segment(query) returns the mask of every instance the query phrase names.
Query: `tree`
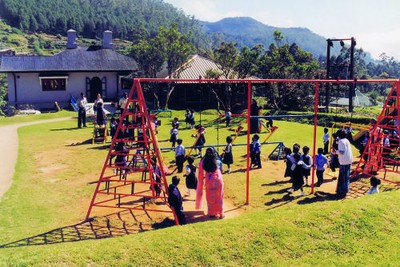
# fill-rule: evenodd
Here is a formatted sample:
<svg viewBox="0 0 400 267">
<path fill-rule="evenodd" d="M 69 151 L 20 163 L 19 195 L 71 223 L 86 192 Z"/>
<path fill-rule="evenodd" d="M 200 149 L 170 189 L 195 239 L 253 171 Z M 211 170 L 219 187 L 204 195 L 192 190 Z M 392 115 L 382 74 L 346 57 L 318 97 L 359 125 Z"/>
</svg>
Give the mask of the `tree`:
<svg viewBox="0 0 400 267">
<path fill-rule="evenodd" d="M 273 34 L 274 39 L 276 44 L 278 47 L 281 46 L 282 41 L 284 37 L 282 33 L 278 30 L 275 30 Z"/>
<path fill-rule="evenodd" d="M 160 30 L 156 38 L 165 56 L 166 62 L 167 64 L 168 76 L 172 78 L 179 78 L 180 74 L 179 71 L 172 76 L 173 72 L 184 63 L 187 59 L 189 55 L 195 52 L 195 47 L 188 41 L 188 37 L 181 34 L 178 30 L 178 26 L 175 22 L 168 28 L 160 27 Z M 168 108 L 168 103 L 171 95 L 175 88 L 174 85 L 169 84 L 168 86 L 166 99 L 165 108 Z"/>
<path fill-rule="evenodd" d="M 156 77 L 157 73 L 161 71 L 165 58 L 161 45 L 157 38 L 153 38 L 149 40 L 141 40 L 137 43 L 131 47 L 130 55 L 135 59 L 138 64 L 140 69 L 145 77 Z M 158 88 L 153 85 L 150 89 L 156 101 L 156 109 L 160 109 L 160 104 Z"/>
<path fill-rule="evenodd" d="M 237 63 L 235 67 L 236 72 L 237 71 L 239 78 L 245 78 L 252 75 L 257 75 L 258 69 L 258 67 L 260 63 L 260 57 L 263 50 L 263 46 L 261 45 L 257 45 L 250 49 L 246 46 L 241 49 L 240 54 L 238 57 Z"/>
<path fill-rule="evenodd" d="M 168 76 L 172 76 L 173 72 L 186 61 L 189 55 L 195 51 L 194 46 L 188 42 L 186 37 L 179 32 L 177 24 L 173 24 L 168 28 L 160 27 L 160 31 L 155 37 L 148 40 L 141 40 L 136 44 L 131 47 L 131 55 L 137 62 L 145 77 L 156 77 L 157 73 L 161 70 L 165 61 L 168 72 Z M 164 108 L 168 108 L 169 99 L 175 87 L 170 85 L 169 84 L 167 91 L 166 99 Z M 152 88 L 153 94 L 157 101 L 157 107 L 158 109 L 160 104 L 159 93 L 159 88 Z M 174 73 L 173 78 L 179 78 L 180 71 Z"/>
<path fill-rule="evenodd" d="M 213 53 L 213 57 L 215 61 L 220 67 L 223 75 L 226 79 L 230 79 L 237 78 L 237 73 L 235 69 L 237 65 L 237 61 L 239 56 L 238 48 L 237 48 L 235 43 L 231 42 L 226 43 L 224 41 L 218 48 L 214 49 Z M 226 102 L 223 107 L 231 107 L 231 88 L 229 83 L 225 83 L 224 90 L 226 97 Z"/>
<path fill-rule="evenodd" d="M 290 45 L 286 44 L 279 46 L 271 45 L 268 50 L 260 57 L 259 74 L 262 78 L 285 79 L 311 79 L 319 76 L 319 64 L 317 60 L 312 57 L 311 53 L 303 51 L 297 44 L 294 43 Z M 279 83 L 275 84 L 267 84 L 268 89 L 264 95 L 268 100 L 268 105 L 272 108 L 292 110 L 305 110 L 308 108 L 314 94 L 313 87 L 312 85 L 302 84 L 292 84 Z"/>
</svg>

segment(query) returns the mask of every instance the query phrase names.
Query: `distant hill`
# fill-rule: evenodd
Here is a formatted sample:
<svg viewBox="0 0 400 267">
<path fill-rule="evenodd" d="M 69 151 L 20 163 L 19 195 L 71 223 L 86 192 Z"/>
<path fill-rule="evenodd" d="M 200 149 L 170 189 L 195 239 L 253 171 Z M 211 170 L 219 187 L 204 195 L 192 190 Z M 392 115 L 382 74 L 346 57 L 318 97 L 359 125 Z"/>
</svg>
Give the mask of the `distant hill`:
<svg viewBox="0 0 400 267">
<path fill-rule="evenodd" d="M 252 47 L 257 44 L 263 44 L 267 49 L 270 44 L 275 42 L 274 39 L 273 34 L 275 30 L 279 30 L 284 36 L 284 42 L 298 44 L 303 50 L 311 52 L 315 57 L 326 56 L 326 38 L 314 33 L 306 28 L 280 28 L 266 25 L 250 17 L 238 17 L 234 18 L 225 18 L 216 22 L 209 22 L 201 21 L 204 30 L 212 39 L 221 34 L 224 35 L 217 38 L 222 38 L 228 41 L 233 41 L 237 43 L 239 47 L 245 46 Z"/>
</svg>

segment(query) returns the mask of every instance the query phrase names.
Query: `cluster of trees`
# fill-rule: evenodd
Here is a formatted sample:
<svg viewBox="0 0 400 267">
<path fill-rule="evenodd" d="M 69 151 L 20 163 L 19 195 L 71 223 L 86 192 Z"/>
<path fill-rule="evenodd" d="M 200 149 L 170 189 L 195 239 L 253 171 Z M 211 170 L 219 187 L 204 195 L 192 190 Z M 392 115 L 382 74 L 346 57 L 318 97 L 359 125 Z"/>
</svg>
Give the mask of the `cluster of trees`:
<svg viewBox="0 0 400 267">
<path fill-rule="evenodd" d="M 275 44 L 271 44 L 267 50 L 261 45 L 257 45 L 250 49 L 246 46 L 239 49 L 234 42 L 223 42 L 216 48 L 206 51 L 205 55 L 221 66 L 221 73 L 210 70 L 205 78 L 217 78 L 221 76 L 229 78 L 238 78 L 255 77 L 269 79 L 310 79 L 319 77 L 320 73 L 319 63 L 310 53 L 304 51 L 294 43 L 290 45 L 286 43 L 282 44 L 283 35 L 278 31 L 274 32 Z M 169 75 L 186 61 L 189 55 L 194 53 L 197 49 L 189 42 L 190 38 L 180 33 L 175 23 L 169 28 L 161 27 L 158 35 L 147 40 L 142 40 L 132 46 L 130 55 L 137 61 L 142 72 L 141 76 L 150 77 L 155 77 L 161 69 L 165 61 Z M 306 110 L 313 96 L 313 87 L 308 85 L 281 84 L 267 84 L 268 90 L 256 90 L 256 96 L 267 97 L 267 107 L 276 109 L 301 110 Z M 231 105 L 230 100 L 231 87 L 227 86 L 224 91 L 226 102 L 221 103 L 223 107 Z M 160 104 L 160 92 L 158 87 L 150 88 L 157 103 L 157 108 Z M 165 105 L 168 105 L 169 98 L 175 87 L 170 86 L 167 90 Z M 179 72 L 174 74 L 179 78 Z"/>
<path fill-rule="evenodd" d="M 190 35 L 184 35 L 178 31 L 178 25 L 174 22 L 169 28 L 161 27 L 158 33 L 155 37 L 147 39 L 141 40 L 134 44 L 130 48 L 130 54 L 137 62 L 141 71 L 140 76 L 145 77 L 156 77 L 157 72 L 161 71 L 165 62 L 168 73 L 168 77 L 180 66 L 188 59 L 188 56 L 196 52 L 196 48 L 190 41 Z M 156 109 L 160 107 L 159 87 L 154 86 L 147 89 L 152 91 L 153 96 L 156 101 Z M 169 86 L 167 90 L 165 105 L 167 105 L 174 88 L 173 86 Z"/>
<path fill-rule="evenodd" d="M 233 42 L 223 43 L 217 48 L 213 50 L 210 56 L 214 60 L 222 67 L 223 76 L 234 79 L 236 75 L 238 78 L 255 77 L 265 79 L 311 79 L 319 77 L 320 73 L 319 62 L 308 52 L 304 51 L 294 43 L 290 44 L 282 44 L 283 34 L 279 31 L 275 31 L 274 34 L 275 43 L 270 45 L 267 49 L 260 45 L 256 45 L 251 48 L 244 46 L 239 50 Z M 293 110 L 306 110 L 309 106 L 310 100 L 313 96 L 313 87 L 306 85 L 284 84 L 285 83 L 273 84 L 268 83 L 255 88 L 255 96 L 261 96 L 266 98 L 266 108 Z M 230 88 L 227 88 L 225 93 L 229 95 Z M 265 90 L 266 86 L 268 90 Z"/>
<path fill-rule="evenodd" d="M 101 37 L 101 34 L 106 30 L 112 30 L 115 37 L 126 40 L 135 41 L 152 36 L 156 34 L 160 26 L 168 26 L 172 23 L 179 25 L 180 32 L 187 33 L 192 32 L 192 42 L 199 46 L 205 45 L 205 35 L 198 23 L 193 17 L 186 16 L 181 10 L 178 10 L 170 4 L 165 3 L 161 0 L 72 0 L 68 1 L 60 0 L 0 0 L 0 16 L 9 24 L 26 32 L 43 32 L 55 35 L 60 34 L 65 35 L 68 29 L 73 29 L 83 36 L 89 38 Z"/>
</svg>

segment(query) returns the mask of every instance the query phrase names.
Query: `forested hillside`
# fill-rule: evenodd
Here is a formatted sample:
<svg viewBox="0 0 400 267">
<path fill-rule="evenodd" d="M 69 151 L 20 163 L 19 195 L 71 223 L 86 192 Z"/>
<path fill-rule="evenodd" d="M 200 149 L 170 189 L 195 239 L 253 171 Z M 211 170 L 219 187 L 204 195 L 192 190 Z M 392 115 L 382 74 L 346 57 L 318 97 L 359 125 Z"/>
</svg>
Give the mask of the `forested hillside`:
<svg viewBox="0 0 400 267">
<path fill-rule="evenodd" d="M 198 21 L 186 15 L 170 4 L 165 3 L 161 0 L 71 0 L 67 1 L 63 0 L 0 0 L 0 17 L 4 19 L 8 24 L 23 31 L 38 32 L 43 32 L 55 35 L 60 34 L 65 36 L 67 29 L 75 29 L 82 37 L 93 38 L 100 37 L 103 31 L 112 29 L 114 37 L 132 41 L 149 37 L 155 35 L 160 26 L 168 26 L 173 22 L 177 23 L 180 31 L 187 34 L 191 31 L 192 42 L 201 47 L 205 45 L 206 40 Z"/>
<path fill-rule="evenodd" d="M 218 41 L 218 37 L 230 41 L 234 41 L 240 46 L 245 46 L 252 47 L 257 44 L 262 44 L 266 47 L 275 42 L 273 35 L 274 31 L 278 30 L 284 35 L 285 39 L 281 41 L 291 44 L 291 43 L 295 43 L 301 46 L 303 50 L 309 51 L 316 57 L 326 54 L 326 39 L 318 34 L 312 32 L 308 29 L 304 28 L 282 28 L 269 26 L 248 17 L 238 17 L 236 18 L 226 18 L 216 22 L 211 23 L 209 22 L 201 22 L 206 33 L 216 38 L 214 40 Z"/>
</svg>

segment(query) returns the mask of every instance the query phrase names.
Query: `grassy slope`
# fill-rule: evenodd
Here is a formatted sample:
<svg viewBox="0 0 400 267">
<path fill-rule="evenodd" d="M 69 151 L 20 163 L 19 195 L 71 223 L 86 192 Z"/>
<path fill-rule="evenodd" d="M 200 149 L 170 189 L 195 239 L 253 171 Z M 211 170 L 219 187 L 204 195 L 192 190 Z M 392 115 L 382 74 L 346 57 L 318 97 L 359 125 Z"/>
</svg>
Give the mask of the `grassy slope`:
<svg viewBox="0 0 400 267">
<path fill-rule="evenodd" d="M 245 214 L 235 219 L 212 221 L 113 238 L 60 243 L 48 245 L 23 245 L 12 248 L 0 248 L 0 266 L 203 266 L 264 266 L 268 265 L 281 266 L 296 265 L 359 266 L 372 265 L 395 266 L 400 260 L 398 252 L 400 248 L 399 222 L 400 210 L 398 206 L 399 190 L 345 201 L 326 201 L 303 205 L 301 201 L 290 201 L 281 206 L 266 205 L 282 195 L 273 193 L 283 189 L 282 185 L 274 185 L 275 178 L 268 170 L 267 164 L 262 172 L 251 174 L 250 203 Z M 43 233 L 80 222 L 84 217 L 95 186 L 87 183 L 97 180 L 106 152 L 100 145 L 92 145 L 86 142 L 90 137 L 91 129 L 73 130 L 76 124 L 75 119 L 55 124 L 45 124 L 20 128 L 19 159 L 12 187 L 0 201 L 0 245 L 38 235 L 43 240 Z M 312 126 L 275 121 L 280 128 L 270 139 L 283 140 L 288 144 L 295 142 L 311 145 Z M 244 179 L 243 172 L 225 176 L 226 195 L 238 203 L 243 203 Z M 163 125 L 160 129 L 159 140 L 168 139 L 169 119 L 163 119 Z M 244 148 L 238 147 L 234 149 L 236 165 L 245 165 L 243 158 Z M 192 130 L 182 130 L 180 135 L 188 147 L 192 141 L 189 136 Z M 207 139 L 209 144 L 217 134 L 215 128 L 207 127 Z M 220 128 L 220 140 L 228 134 L 227 130 Z M 168 162 L 172 157 L 172 152 L 162 154 Z M 216 117 L 202 114 L 202 118 L 211 120 Z M 160 146 L 168 146 L 169 142 L 160 142 Z M 240 136 L 239 143 L 246 141 L 244 136 Z M 85 143 L 78 145 L 72 145 L 78 142 Z"/>
</svg>

